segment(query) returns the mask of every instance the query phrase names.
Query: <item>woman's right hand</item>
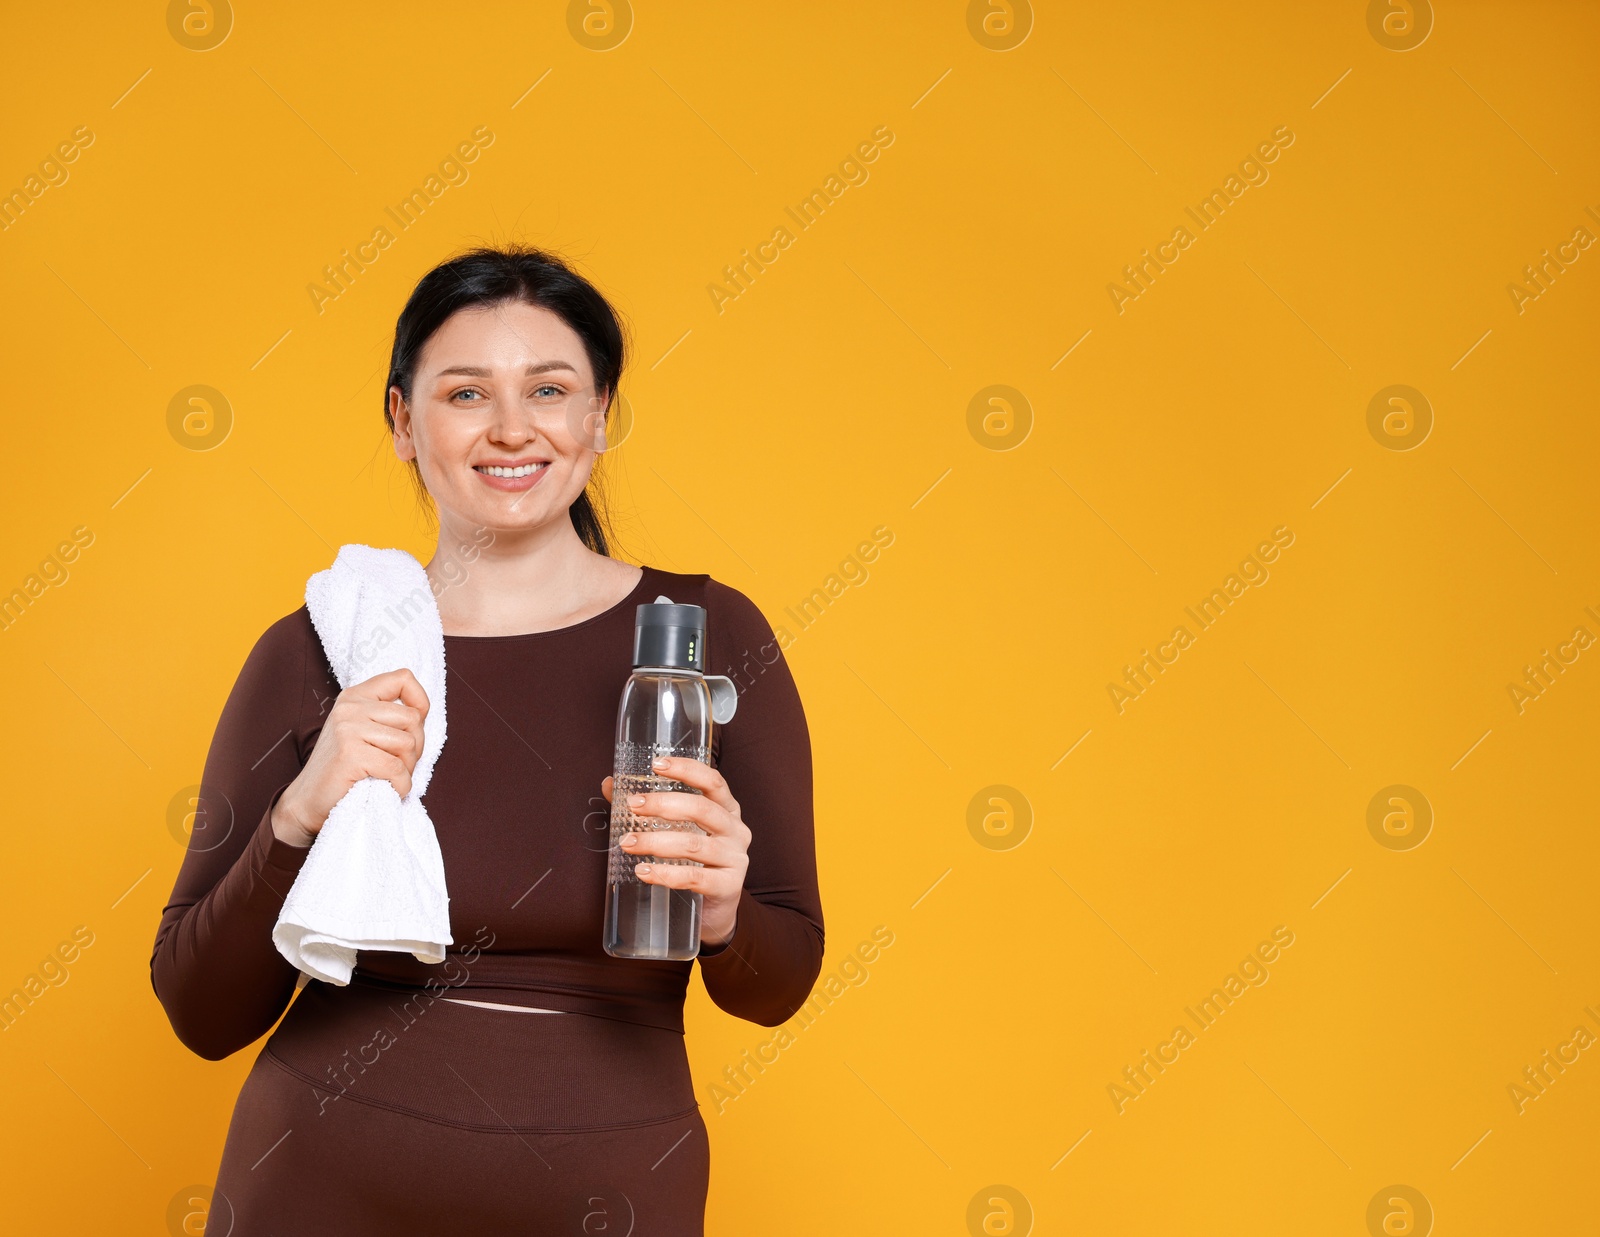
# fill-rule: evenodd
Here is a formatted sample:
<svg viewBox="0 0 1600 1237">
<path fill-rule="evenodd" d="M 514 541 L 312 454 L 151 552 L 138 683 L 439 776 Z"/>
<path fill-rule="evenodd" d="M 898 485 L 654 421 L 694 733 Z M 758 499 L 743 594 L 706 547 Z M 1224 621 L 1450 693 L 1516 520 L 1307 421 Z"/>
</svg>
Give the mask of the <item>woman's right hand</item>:
<svg viewBox="0 0 1600 1237">
<path fill-rule="evenodd" d="M 369 777 L 388 780 L 403 799 L 410 792 L 412 772 L 424 746 L 424 720 L 430 707 L 427 695 L 411 671 L 404 668 L 375 676 L 343 690 L 335 700 L 306 765 L 280 797 L 270 818 L 275 837 L 299 847 L 309 847 L 334 807 L 357 782 Z"/>
</svg>

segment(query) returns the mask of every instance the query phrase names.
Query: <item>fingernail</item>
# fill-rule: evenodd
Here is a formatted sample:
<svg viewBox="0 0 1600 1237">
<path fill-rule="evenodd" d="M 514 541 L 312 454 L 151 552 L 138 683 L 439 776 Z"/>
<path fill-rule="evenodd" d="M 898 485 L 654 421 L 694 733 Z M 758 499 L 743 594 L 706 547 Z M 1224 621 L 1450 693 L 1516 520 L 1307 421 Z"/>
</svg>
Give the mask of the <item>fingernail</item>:
<svg viewBox="0 0 1600 1237">
<path fill-rule="evenodd" d="M 638 807 L 643 805 L 645 801 L 644 795 L 640 794 L 629 795 L 629 805 L 633 807 Z"/>
<path fill-rule="evenodd" d="M 646 875 L 650 874 L 652 870 L 652 866 L 648 864 L 641 864 L 636 865 L 635 872 L 641 875 Z"/>
<path fill-rule="evenodd" d="M 653 761 L 653 766 L 659 769 L 667 767 L 670 763 L 670 759 L 665 757 L 656 757 Z"/>
<path fill-rule="evenodd" d="M 635 835 L 631 834 L 625 834 L 621 839 L 621 844 L 625 847 L 631 847 L 636 845 L 637 840 Z"/>
</svg>

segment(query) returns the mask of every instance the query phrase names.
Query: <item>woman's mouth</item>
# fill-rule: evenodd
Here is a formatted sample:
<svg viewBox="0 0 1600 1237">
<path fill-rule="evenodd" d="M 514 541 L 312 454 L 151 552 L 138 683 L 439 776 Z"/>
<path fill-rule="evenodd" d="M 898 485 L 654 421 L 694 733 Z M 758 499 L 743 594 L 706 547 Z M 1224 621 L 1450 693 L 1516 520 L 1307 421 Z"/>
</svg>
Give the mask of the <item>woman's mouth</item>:
<svg viewBox="0 0 1600 1237">
<path fill-rule="evenodd" d="M 514 492 L 530 490 L 548 470 L 550 461 L 528 461 L 505 465 L 474 465 L 474 470 L 488 485 L 498 490 Z"/>
</svg>

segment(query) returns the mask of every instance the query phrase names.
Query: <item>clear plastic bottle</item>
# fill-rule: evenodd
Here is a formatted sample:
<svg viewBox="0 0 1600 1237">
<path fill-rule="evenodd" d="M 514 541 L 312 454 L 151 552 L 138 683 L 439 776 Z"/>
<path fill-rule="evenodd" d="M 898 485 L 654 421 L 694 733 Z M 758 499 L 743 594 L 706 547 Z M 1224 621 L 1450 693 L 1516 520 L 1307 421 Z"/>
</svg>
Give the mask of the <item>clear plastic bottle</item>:
<svg viewBox="0 0 1600 1237">
<path fill-rule="evenodd" d="M 698 955 L 702 894 L 640 881 L 634 870 L 638 863 L 699 865 L 697 861 L 624 852 L 619 843 L 623 833 L 668 830 L 703 832 L 694 822 L 637 815 L 626 805 L 629 795 L 657 791 L 702 792 L 653 771 L 653 760 L 659 756 L 681 756 L 709 763 L 713 726 L 731 720 L 737 705 L 737 689 L 725 676 L 704 676 L 706 611 L 701 606 L 672 604 L 664 598 L 637 607 L 633 671 L 623 690 L 616 732 L 603 948 L 611 956 L 655 960 L 690 960 Z"/>
</svg>

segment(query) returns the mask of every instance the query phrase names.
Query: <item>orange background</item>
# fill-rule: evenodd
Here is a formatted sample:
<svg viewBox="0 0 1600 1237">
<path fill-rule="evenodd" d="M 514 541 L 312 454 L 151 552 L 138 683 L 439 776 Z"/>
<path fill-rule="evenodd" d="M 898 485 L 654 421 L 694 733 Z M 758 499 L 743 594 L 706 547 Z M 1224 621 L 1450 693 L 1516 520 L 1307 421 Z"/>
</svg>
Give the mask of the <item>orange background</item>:
<svg viewBox="0 0 1600 1237">
<path fill-rule="evenodd" d="M 881 925 L 894 943 L 720 1113 L 710 1086 L 773 1032 L 725 1017 L 692 988 L 689 1050 L 713 1144 L 709 1233 L 1281 1233 L 1578 1231 L 1591 1213 L 1600 1054 L 1582 1049 L 1522 1111 L 1508 1089 L 1546 1050 L 1600 1034 L 1593 839 L 1600 650 L 1570 643 L 1575 628 L 1600 636 L 1593 413 L 1600 250 L 1577 250 L 1537 288 L 1523 270 L 1600 220 L 1593 5 L 1453 3 L 1369 23 L 1366 4 L 1048 6 L 987 15 L 953 1 L 866 6 L 638 5 L 608 51 L 558 4 L 445 7 L 238 5 L 209 51 L 157 4 L 14 13 L 0 59 L 9 100 L 0 187 L 26 203 L 0 236 L 9 384 L 0 592 L 22 587 L 76 527 L 93 539 L 0 635 L 9 810 L 0 994 L 18 987 L 80 925 L 94 941 L 0 1037 L 12 1229 L 64 1233 L 179 1233 L 189 1186 L 212 1180 L 248 1053 L 211 1065 L 180 1048 L 151 992 L 146 964 L 183 846 L 182 794 L 196 782 L 220 706 L 250 646 L 346 541 L 432 549 L 380 422 L 381 377 L 398 308 L 421 273 L 464 244 L 520 237 L 573 256 L 632 321 L 631 435 L 610 459 L 626 557 L 728 581 L 783 626 L 813 733 L 829 974 Z M 482 125 L 494 138 L 416 222 L 320 311 L 308 288 Z M 732 301 L 708 291 L 882 126 L 894 140 Z M 1108 292 L 1282 126 L 1294 139 L 1134 300 Z M 882 525 L 894 543 L 803 633 L 784 618 Z M 1279 528 L 1294 539 L 1208 630 L 1185 616 Z M 1294 939 L 1205 1031 L 1195 1010 L 1280 925 Z M 1184 625 L 1193 640 L 1119 708 L 1107 687 Z M 1185 1023 L 1195 1039 L 1133 1100 L 1108 1090 Z M 82 125 L 93 137 L 34 200 L 27 179 Z M 1521 707 L 1508 688 L 1562 646 L 1572 656 Z M 195 384 L 221 394 L 187 432 L 168 406 Z"/>
</svg>

